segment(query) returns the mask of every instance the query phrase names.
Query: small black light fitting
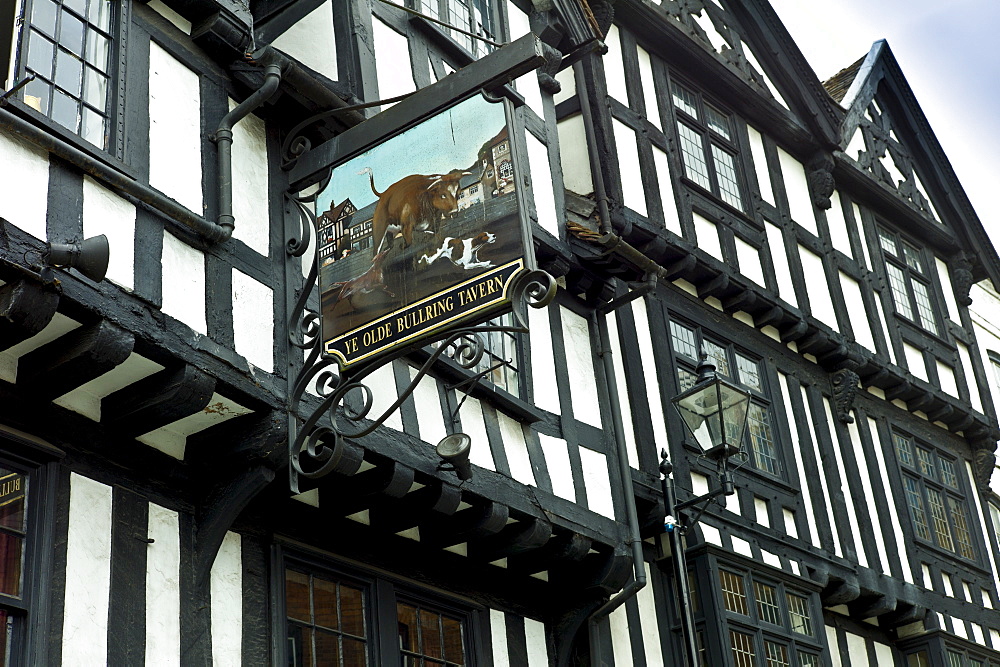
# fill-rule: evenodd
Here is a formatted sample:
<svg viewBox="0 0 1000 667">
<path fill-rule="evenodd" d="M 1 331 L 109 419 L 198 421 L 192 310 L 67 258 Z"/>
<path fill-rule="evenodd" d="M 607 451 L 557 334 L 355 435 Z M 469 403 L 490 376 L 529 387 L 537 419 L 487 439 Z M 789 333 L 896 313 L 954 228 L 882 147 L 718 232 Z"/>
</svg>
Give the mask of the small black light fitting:
<svg viewBox="0 0 1000 667">
<path fill-rule="evenodd" d="M 436 447 L 436 453 L 444 461 L 438 469 L 447 469 L 443 466 L 450 465 L 460 480 L 464 482 L 472 477 L 472 469 L 469 459 L 471 444 L 471 439 L 467 434 L 459 432 L 447 436 L 440 441 Z"/>
<path fill-rule="evenodd" d="M 95 282 L 99 282 L 103 280 L 107 272 L 110 256 L 110 250 L 107 238 L 104 234 L 73 243 L 48 243 L 44 259 L 47 266 L 56 267 L 76 268 L 81 274 Z"/>
</svg>

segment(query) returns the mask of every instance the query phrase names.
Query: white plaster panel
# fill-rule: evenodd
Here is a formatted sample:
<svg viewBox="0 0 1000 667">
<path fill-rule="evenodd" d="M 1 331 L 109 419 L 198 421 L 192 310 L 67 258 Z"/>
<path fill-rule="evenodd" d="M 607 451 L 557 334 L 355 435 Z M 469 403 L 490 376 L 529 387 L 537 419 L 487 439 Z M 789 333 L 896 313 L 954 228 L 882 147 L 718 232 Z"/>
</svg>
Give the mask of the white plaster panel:
<svg viewBox="0 0 1000 667">
<path fill-rule="evenodd" d="M 471 438 L 470 462 L 475 465 L 495 471 L 495 465 L 485 425 L 481 404 L 479 400 L 469 396 L 459 410 L 462 432 L 466 433 Z"/>
<path fill-rule="evenodd" d="M 773 190 L 770 178 L 770 172 L 767 165 L 766 155 L 762 134 L 751 126 L 747 126 L 750 143 L 752 158 L 762 199 L 770 204 L 775 205 L 775 200 Z"/>
<path fill-rule="evenodd" d="M 853 257 L 848 230 L 847 223 L 844 214 L 841 200 L 838 192 L 834 191 L 831 196 L 831 208 L 826 211 L 826 217 L 832 244 L 837 249 L 849 257 Z"/>
<path fill-rule="evenodd" d="M 971 357 L 968 347 L 961 342 L 957 342 L 956 346 L 959 354 L 959 358 L 967 380 L 970 382 L 970 400 L 973 407 L 980 412 L 984 412 L 982 398 L 974 379 Z M 991 368 L 988 363 L 986 368 Z"/>
<path fill-rule="evenodd" d="M 588 322 L 585 318 L 564 307 L 560 307 L 560 313 L 568 373 L 568 381 L 573 389 L 572 394 L 573 414 L 576 418 L 597 428 L 601 428 L 601 416 L 600 403 L 597 392 L 596 379 Z"/>
<path fill-rule="evenodd" d="M 331 0 L 325 0 L 314 10 L 273 40 L 272 45 L 314 70 L 332 80 L 338 80 L 336 40 L 333 25 L 333 12 Z"/>
<path fill-rule="evenodd" d="M 643 645 L 647 667 L 664 667 L 658 623 L 657 605 L 654 598 L 652 574 L 648 563 L 643 563 L 648 584 L 637 592 L 637 599 L 639 614 L 641 620 Z"/>
<path fill-rule="evenodd" d="M 795 519 L 795 512 L 787 508 L 783 508 L 782 511 L 785 534 L 797 539 L 798 535 Z"/>
<path fill-rule="evenodd" d="M 817 232 L 816 221 L 804 166 L 791 155 L 779 147 L 778 154 L 791 216 L 793 220 L 816 236 Z"/>
<path fill-rule="evenodd" d="M 213 665 L 217 667 L 239 667 L 242 663 L 242 577 L 241 538 L 239 534 L 229 531 L 225 536 L 211 570 L 211 616 Z"/>
<path fill-rule="evenodd" d="M 623 355 L 619 338 L 617 317 L 614 310 L 607 316 L 607 323 L 610 345 L 610 350 L 612 355 L 615 379 L 625 439 L 626 448 L 630 466 L 639 469 L 637 446 L 635 438 L 634 427 L 625 371 Z"/>
<path fill-rule="evenodd" d="M 825 507 L 832 532 L 834 551 L 837 556 L 843 556 L 837 518 L 833 514 L 833 508 L 830 492 L 825 475 L 819 475 L 821 494 L 821 506 Z M 802 403 L 806 406 L 805 414 L 810 433 L 812 433 L 812 444 L 814 460 L 819 461 L 823 460 L 819 448 L 816 429 L 809 404 L 805 387 L 800 385 L 799 389 Z M 799 479 L 806 480 L 809 478 L 803 475 Z M 792 429 L 793 434 L 795 429 L 793 424 Z M 797 440 L 797 435 L 792 437 Z"/>
<path fill-rule="evenodd" d="M 370 414 L 375 418 L 381 415 L 396 399 L 398 395 L 396 387 L 393 369 L 393 364 L 387 364 L 380 367 L 368 376 L 366 383 L 372 390 L 372 408 Z M 402 417 L 399 410 L 395 410 L 385 421 L 384 425 L 398 431 L 403 431 Z"/>
<path fill-rule="evenodd" d="M 690 477 L 692 488 L 692 493 L 697 497 L 708 493 L 710 489 L 708 479 L 706 476 L 696 472 L 691 472 Z"/>
<path fill-rule="evenodd" d="M 633 318 L 636 323 L 635 332 L 637 339 L 642 366 L 646 393 L 645 400 L 649 407 L 653 438 L 652 446 L 656 452 L 665 447 L 669 447 L 666 432 L 665 419 L 659 393 L 660 382 L 657 373 L 654 350 L 649 323 L 649 318 L 645 299 L 640 298 L 632 302 Z M 641 404 L 643 397 L 637 395 L 636 400 Z"/>
<path fill-rule="evenodd" d="M 670 170 L 670 162 L 666 153 L 656 146 L 652 145 L 653 162 L 658 183 L 660 199 L 663 209 L 663 219 L 664 227 L 680 236 L 683 236 L 682 228 L 680 223 Z"/>
<path fill-rule="evenodd" d="M 721 533 L 719 529 L 713 525 L 701 522 L 700 526 L 703 536 L 705 542 L 711 544 L 722 547 Z"/>
<path fill-rule="evenodd" d="M 274 372 L 274 309 L 272 289 L 238 270 L 233 268 L 232 277 L 233 318 L 235 350 L 255 366 L 268 372 Z"/>
<path fill-rule="evenodd" d="M 434 378 L 426 375 L 418 382 L 413 395 L 421 439 L 435 446 L 442 439 L 447 435 L 437 382 Z M 410 372 L 411 379 L 417 375 L 417 369 L 411 367 Z"/>
<path fill-rule="evenodd" d="M 953 287 L 950 276 L 950 272 L 946 263 L 940 258 L 935 255 L 935 262 L 939 277 L 947 308 L 947 312 L 942 314 L 956 322 L 960 321 L 960 311 L 956 301 Z"/>
<path fill-rule="evenodd" d="M 921 350 L 908 343 L 903 343 L 904 354 L 909 372 L 921 379 L 927 381 L 928 375 L 925 360 Z"/>
<path fill-rule="evenodd" d="M 47 153 L 7 133 L 0 133 L 0 154 L 3 158 L 0 162 L 0 181 L 7 196 L 0 197 L 0 216 L 36 238 L 46 240 L 46 208 L 48 185 L 49 162 Z"/>
<path fill-rule="evenodd" d="M 874 300 L 875 304 L 874 315 L 877 320 L 880 327 L 881 327 L 886 345 L 887 355 L 892 363 L 896 363 L 895 358 L 894 351 L 889 334 L 882 302 L 877 295 Z"/>
<path fill-rule="evenodd" d="M 180 665 L 180 546 L 178 513 L 151 502 L 148 509 L 147 537 L 152 540 L 146 549 L 146 642 L 145 649 L 146 665 Z"/>
<path fill-rule="evenodd" d="M 582 447 L 579 451 L 588 501 L 588 508 L 592 511 L 599 513 L 610 518 L 614 518 L 614 512 L 607 459 L 604 454 Z"/>
<path fill-rule="evenodd" d="M 825 626 L 826 633 L 828 644 L 830 648 L 830 655 L 832 659 L 831 667 L 843 667 L 843 664 L 840 655 L 837 631 L 836 627 L 829 626 Z"/>
<path fill-rule="evenodd" d="M 201 150 L 202 135 L 199 75 L 174 58 L 155 42 L 151 42 L 149 58 L 149 184 L 198 214 L 203 214 Z"/>
<path fill-rule="evenodd" d="M 57 312 L 43 330 L 34 336 L 13 346 L 5 351 L 0 352 L 0 378 L 11 383 L 16 382 L 19 358 L 32 351 L 50 342 L 81 326 L 79 323 Z"/>
<path fill-rule="evenodd" d="M 893 650 L 891 646 L 877 642 L 873 642 L 875 650 L 876 662 L 877 667 L 894 667 L 896 663 Z"/>
<path fill-rule="evenodd" d="M 407 38 L 394 30 L 381 20 L 373 16 L 372 21 L 377 79 L 380 99 L 385 99 L 405 94 L 415 90 Z M 392 105 L 382 105 L 382 111 Z"/>
<path fill-rule="evenodd" d="M 616 119 L 613 119 L 613 130 L 623 192 L 623 202 L 625 206 L 644 216 L 648 215 L 637 146 L 635 131 Z"/>
<path fill-rule="evenodd" d="M 983 631 L 983 627 L 980 625 L 975 623 L 971 623 L 972 635 L 972 640 L 981 645 L 986 645 L 985 638 Z"/>
<path fill-rule="evenodd" d="M 545 627 L 543 623 L 529 618 L 524 618 L 525 630 L 525 635 L 528 663 L 528 667 L 547 667 L 549 663 L 545 637 Z"/>
<path fill-rule="evenodd" d="M 824 396 L 823 403 L 826 418 L 824 422 L 816 421 L 814 427 L 824 429 L 824 435 L 829 435 L 832 441 L 836 467 L 840 475 L 840 484 L 844 497 L 849 525 L 854 526 L 860 525 L 854 497 L 855 492 L 847 476 L 847 472 L 844 463 L 844 454 L 840 440 L 835 430 L 830 428 L 835 421 L 830 400 Z M 847 530 L 845 539 L 851 540 L 859 562 L 863 567 L 868 567 L 869 563 L 864 545 L 861 540 L 861 530 Z M 817 456 L 817 461 L 823 460 Z"/>
<path fill-rule="evenodd" d="M 864 660 L 867 661 L 867 644 L 865 638 L 859 635 L 854 634 L 850 632 L 845 632 L 847 648 L 850 656 L 865 656 Z M 857 662 L 852 658 L 852 665 Z"/>
<path fill-rule="evenodd" d="M 902 527 L 903 523 L 897 514 L 895 504 L 890 502 L 888 512 L 885 520 L 891 528 L 897 548 L 893 552 L 899 558 L 904 580 L 913 584 L 913 578 L 906 550 L 901 546 L 906 544 L 906 540 L 903 534 Z M 867 422 L 869 433 L 874 442 L 875 463 L 879 478 L 883 480 L 889 479 L 887 467 L 883 451 L 883 445 L 879 440 L 879 433 L 877 429 L 877 424 L 875 419 L 868 417 Z"/>
<path fill-rule="evenodd" d="M 948 597 L 955 598 L 954 591 L 951 580 L 949 576 L 943 576 L 942 581 L 945 595 Z"/>
<path fill-rule="evenodd" d="M 176 12 L 168 7 L 160 0 L 150 0 L 146 5 L 155 11 L 172 23 L 176 27 L 184 33 L 190 36 L 192 28 L 192 23 Z"/>
<path fill-rule="evenodd" d="M 575 65 L 562 70 L 555 75 L 555 79 L 559 82 L 561 87 L 560 91 L 554 94 L 553 100 L 556 105 L 573 97 L 576 95 L 575 70 Z"/>
<path fill-rule="evenodd" d="M 842 271 L 839 271 L 840 284 L 848 313 L 855 313 L 860 316 L 850 318 L 850 322 L 856 342 L 873 352 L 877 352 L 875 341 L 869 319 L 861 315 L 866 314 L 866 309 L 862 294 L 860 283 L 852 277 Z"/>
<path fill-rule="evenodd" d="M 532 191 L 539 225 L 557 238 L 560 236 L 560 225 L 557 217 L 551 172 L 549 164 L 547 147 L 531 133 L 527 131 L 526 138 L 529 165 L 531 176 Z"/>
<path fill-rule="evenodd" d="M 615 665 L 634 665 L 631 643 L 630 630 L 628 622 L 626 605 L 621 605 L 609 615 L 609 624 L 612 641 L 612 649 Z"/>
<path fill-rule="evenodd" d="M 750 542 L 740 537 L 733 536 L 731 539 L 732 541 L 732 548 L 734 552 L 745 556 L 749 558 L 753 558 L 753 551 Z"/>
<path fill-rule="evenodd" d="M 505 612 L 493 609 L 489 609 L 489 615 L 493 661 L 494 667 L 510 667 L 510 663 L 507 645 L 506 632 L 506 625 Z"/>
<path fill-rule="evenodd" d="M 763 268 L 760 258 L 759 250 L 739 237 L 734 236 L 735 246 L 741 274 L 754 282 L 758 285 L 763 287 L 765 283 Z"/>
<path fill-rule="evenodd" d="M 761 549 L 761 557 L 764 563 L 776 568 L 781 569 L 781 561 L 780 556 L 771 552 Z"/>
<path fill-rule="evenodd" d="M 269 216 L 268 167 L 266 133 L 264 121 L 251 113 L 233 128 L 232 165 L 233 214 L 235 219 L 234 237 L 265 257 L 269 255 Z M 237 108 L 236 102 L 229 99 L 230 110 Z"/>
<path fill-rule="evenodd" d="M 554 494 L 568 500 L 576 502 L 576 497 L 575 487 L 569 455 L 567 441 L 538 432 L 540 444 L 545 458 L 547 470 L 550 477 Z"/>
<path fill-rule="evenodd" d="M 871 565 L 874 570 L 886 573 L 890 572 L 888 556 L 885 541 L 883 537 L 882 516 L 876 503 L 876 492 L 873 488 L 871 481 L 870 472 L 873 462 L 868 461 L 865 453 L 858 426 L 858 416 L 855 412 L 853 422 L 848 425 L 848 431 L 851 443 L 854 459 L 858 468 L 861 482 L 861 492 L 864 499 L 863 505 L 868 511 L 866 517 L 858 517 L 865 521 L 870 522 L 875 538 L 876 551 L 879 563 Z M 884 489 L 879 489 L 878 493 L 884 496 Z"/>
<path fill-rule="evenodd" d="M 869 254 L 868 243 L 863 240 L 861 244 L 864 258 L 864 267 L 871 270 L 873 266 Z M 864 229 L 860 208 L 857 204 L 852 202 L 852 209 L 855 221 L 859 228 L 860 229 Z M 862 232 L 862 239 L 864 239 L 864 235 Z"/>
<path fill-rule="evenodd" d="M 693 218 L 696 235 L 696 241 L 697 247 L 721 261 L 725 261 L 723 255 L 716 223 L 695 212 Z"/>
<path fill-rule="evenodd" d="M 102 234 L 107 236 L 110 251 L 107 275 L 108 280 L 130 291 L 134 288 L 134 259 L 136 207 L 132 204 L 96 182 L 88 176 L 83 177 L 83 237 L 88 238 Z"/>
<path fill-rule="evenodd" d="M 205 304 L 206 295 L 205 262 L 204 254 L 181 241 L 169 233 L 164 232 L 163 237 L 162 262 L 162 311 L 187 325 L 197 333 L 207 334 Z"/>
<path fill-rule="evenodd" d="M 526 485 L 536 485 L 522 425 L 504 413 L 498 412 L 497 415 L 504 448 L 510 468 L 512 478 Z"/>
<path fill-rule="evenodd" d="M 956 376 L 953 368 L 939 360 L 936 360 L 937 371 L 938 375 L 940 388 L 947 393 L 955 397 L 959 397 L 959 393 L 957 383 Z"/>
<path fill-rule="evenodd" d="M 768 511 L 768 505 L 767 500 L 758 497 L 754 497 L 754 517 L 757 523 L 770 528 L 770 521 Z"/>
<path fill-rule="evenodd" d="M 524 97 L 528 107 L 540 118 L 544 118 L 544 110 L 541 92 L 536 72 L 533 70 L 515 80 L 515 88 Z M 509 34 L 512 41 L 531 32 L 528 16 L 512 2 L 506 1 Z"/>
<path fill-rule="evenodd" d="M 611 25 L 608 30 L 604 42 L 608 49 L 608 53 L 601 59 L 604 66 L 605 77 L 608 95 L 616 99 L 624 105 L 629 107 L 629 102 L 627 90 L 620 33 L 616 25 Z"/>
<path fill-rule="evenodd" d="M 992 646 L 996 647 L 1000 647 L 1000 630 L 990 629 L 989 635 L 990 634 Z"/>
<path fill-rule="evenodd" d="M 792 305 L 797 307 L 797 300 L 793 283 L 784 240 L 781 228 L 770 221 L 766 221 L 765 229 L 777 283 L 779 296 Z"/>
<path fill-rule="evenodd" d="M 564 186 L 571 191 L 584 196 L 591 194 L 594 190 L 590 164 L 589 151 L 582 114 L 577 114 L 559 121 L 557 127 L 559 139 L 560 159 L 563 175 Z"/>
<path fill-rule="evenodd" d="M 951 620 L 952 620 L 953 630 L 955 635 L 964 639 L 969 639 L 965 624 L 963 620 L 959 618 L 952 617 Z"/>
<path fill-rule="evenodd" d="M 827 280 L 822 258 L 804 246 L 799 245 L 799 253 L 802 264 L 803 273 L 808 284 L 808 294 L 810 307 L 812 315 L 835 330 L 839 330 L 838 322 L 834 308 L 829 285 Z"/>
<path fill-rule="evenodd" d="M 161 365 L 132 352 L 124 362 L 106 373 L 57 398 L 53 402 L 95 421 L 101 421 L 101 400 L 112 393 L 163 369 Z"/>
<path fill-rule="evenodd" d="M 62 655 L 80 665 L 104 665 L 107 660 L 107 644 L 111 565 L 112 487 L 73 473 L 70 478 L 70 496 L 66 553 L 66 575 L 62 641 Z"/>
<path fill-rule="evenodd" d="M 652 66 L 650 56 L 648 52 L 640 46 L 637 46 L 637 51 L 640 79 L 646 112 L 646 117 L 656 128 L 662 128 L 660 114 L 655 87 Z"/>
<path fill-rule="evenodd" d="M 536 406 L 553 413 L 559 414 L 561 410 L 555 366 L 548 309 L 528 308 L 530 350 L 532 369 L 533 400 Z"/>
</svg>

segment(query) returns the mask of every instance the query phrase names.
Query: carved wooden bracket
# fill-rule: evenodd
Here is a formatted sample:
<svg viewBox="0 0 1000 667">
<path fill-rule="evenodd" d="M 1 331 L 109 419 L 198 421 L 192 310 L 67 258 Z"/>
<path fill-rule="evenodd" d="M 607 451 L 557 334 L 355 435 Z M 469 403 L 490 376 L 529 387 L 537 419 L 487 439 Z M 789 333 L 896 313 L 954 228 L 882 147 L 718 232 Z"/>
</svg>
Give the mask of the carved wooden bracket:
<svg viewBox="0 0 1000 667">
<path fill-rule="evenodd" d="M 835 163 L 834 158 L 830 154 L 823 152 L 817 152 L 807 165 L 807 176 L 810 193 L 814 204 L 823 210 L 830 209 L 832 205 L 831 198 L 836 186 L 833 174 Z"/>
<path fill-rule="evenodd" d="M 960 305 L 967 307 L 972 304 L 971 292 L 971 288 L 973 284 L 973 265 L 968 256 L 963 254 L 952 262 L 951 271 L 951 277 L 956 299 Z"/>
<path fill-rule="evenodd" d="M 860 377 L 855 371 L 848 369 L 841 369 L 832 373 L 830 377 L 837 417 L 844 424 L 854 423 L 854 419 L 851 413 L 859 387 Z"/>
</svg>

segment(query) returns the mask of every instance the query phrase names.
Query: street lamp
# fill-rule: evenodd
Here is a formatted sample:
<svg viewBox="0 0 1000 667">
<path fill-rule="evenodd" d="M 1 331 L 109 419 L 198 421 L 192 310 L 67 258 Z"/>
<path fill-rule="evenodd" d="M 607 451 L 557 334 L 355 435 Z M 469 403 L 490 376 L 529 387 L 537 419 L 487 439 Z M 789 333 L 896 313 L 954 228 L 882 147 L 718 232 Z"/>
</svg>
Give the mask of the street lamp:
<svg viewBox="0 0 1000 667">
<path fill-rule="evenodd" d="M 698 376 L 693 386 L 671 400 L 684 423 L 687 432 L 702 451 L 703 457 L 717 462 L 719 488 L 678 504 L 673 477 L 673 467 L 664 448 L 660 464 L 665 510 L 665 531 L 668 537 L 677 590 L 686 658 L 685 663 L 692 666 L 697 665 L 698 650 L 688 582 L 683 537 L 687 530 L 695 525 L 711 501 L 720 496 L 735 494 L 735 488 L 728 462 L 730 457 L 739 453 L 750 403 L 749 393 L 733 383 L 716 375 L 716 367 L 707 361 L 707 355 L 703 350 L 697 370 Z M 686 520 L 683 511 L 700 506 L 693 519 Z"/>
</svg>

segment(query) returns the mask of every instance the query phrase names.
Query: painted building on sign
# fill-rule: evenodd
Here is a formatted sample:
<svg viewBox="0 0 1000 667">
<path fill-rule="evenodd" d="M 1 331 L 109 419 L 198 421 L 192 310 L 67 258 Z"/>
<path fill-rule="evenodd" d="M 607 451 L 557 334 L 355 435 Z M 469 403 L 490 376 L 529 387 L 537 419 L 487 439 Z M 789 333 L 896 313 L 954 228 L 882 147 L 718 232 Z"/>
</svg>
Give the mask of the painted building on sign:
<svg viewBox="0 0 1000 667">
<path fill-rule="evenodd" d="M 1000 260 L 885 41 L 825 82 L 815 75 L 766 0 L 685 3 L 459 0 L 394 3 L 354 0 L 23 0 L 0 8 L 0 348 L 0 657 L 9 665 L 676 665 L 691 645 L 703 666 L 1000 666 L 1000 478 L 996 456 L 1000 386 Z M 533 261 L 559 283 L 552 305 L 527 311 L 528 334 L 501 312 L 474 366 L 429 347 L 412 349 L 373 370 L 336 415 L 359 430 L 324 433 L 294 452 L 295 428 L 322 406 L 339 377 L 334 368 L 297 387 L 317 323 L 325 305 L 363 312 L 388 286 L 375 264 L 382 243 L 410 248 L 401 219 L 376 220 L 379 196 L 408 175 L 450 175 L 454 201 L 415 221 L 414 271 L 492 271 L 491 217 L 514 199 L 530 224 Z M 384 160 L 342 171 L 354 179 L 327 194 L 317 164 L 362 154 L 344 143 L 409 112 L 405 96 L 425 89 L 468 90 L 470 72 L 488 72 L 477 98 L 511 105 L 509 125 L 467 128 L 468 156 L 442 158 L 442 133 Z M 680 505 L 720 488 L 718 468 L 685 432 L 672 400 L 696 384 L 702 356 L 750 398 L 739 453 L 728 460 L 734 491 L 685 511 L 665 499 L 659 468 L 665 452 Z M 469 436 L 470 478 L 436 453 L 457 432 Z M 57 263 L 45 244 L 76 244 L 104 234 L 110 247 L 105 277 L 99 244 Z M 684 568 L 663 529 L 668 513 L 684 526 Z M 308 279 L 315 266 L 331 275 L 325 304 Z M 435 315 L 424 308 L 400 314 L 405 324 Z M 313 454 L 324 475 L 294 467 Z M 458 98 L 424 108 L 431 117 Z"/>
</svg>

